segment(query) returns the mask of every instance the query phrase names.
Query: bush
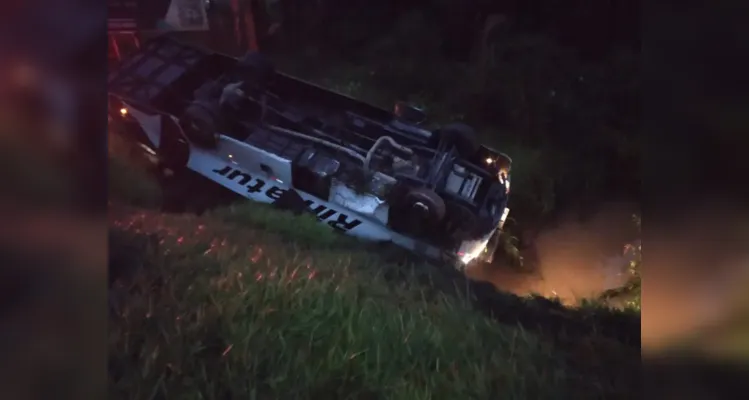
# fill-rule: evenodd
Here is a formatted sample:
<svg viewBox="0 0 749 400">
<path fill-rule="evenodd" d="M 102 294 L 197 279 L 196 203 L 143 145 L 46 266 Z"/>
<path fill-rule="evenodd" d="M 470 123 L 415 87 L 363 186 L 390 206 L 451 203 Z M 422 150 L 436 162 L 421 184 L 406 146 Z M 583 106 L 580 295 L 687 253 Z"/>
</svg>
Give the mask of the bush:
<svg viewBox="0 0 749 400">
<path fill-rule="evenodd" d="M 628 250 L 631 251 L 633 256 L 629 266 L 630 278 L 629 282 L 625 288 L 633 294 L 634 298 L 628 305 L 639 310 L 641 307 L 641 285 L 642 249 L 642 245 L 640 239 L 634 244 L 628 245 Z M 634 222 L 639 230 L 641 229 L 641 217 L 637 215 L 633 217 Z"/>
<path fill-rule="evenodd" d="M 601 297 L 604 301 L 617 298 L 625 299 L 624 306 L 631 310 L 635 310 L 639 312 L 641 308 L 641 288 L 642 248 L 641 239 L 626 245 L 624 257 L 629 259 L 628 271 L 629 275 L 628 281 L 623 287 L 605 292 Z M 641 230 L 641 217 L 638 215 L 633 215 L 633 222 L 636 226 L 638 230 Z"/>
</svg>

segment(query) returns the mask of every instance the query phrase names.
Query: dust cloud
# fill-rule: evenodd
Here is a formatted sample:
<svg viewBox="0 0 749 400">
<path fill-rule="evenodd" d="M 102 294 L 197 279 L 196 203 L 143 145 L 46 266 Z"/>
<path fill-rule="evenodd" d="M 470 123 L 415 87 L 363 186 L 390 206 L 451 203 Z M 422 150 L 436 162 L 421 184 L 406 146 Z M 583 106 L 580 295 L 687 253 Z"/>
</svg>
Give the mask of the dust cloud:
<svg viewBox="0 0 749 400">
<path fill-rule="evenodd" d="M 629 212 L 620 207 L 604 211 L 595 217 L 583 222 L 570 219 L 539 233 L 533 246 L 539 259 L 533 272 L 520 272 L 515 269 L 496 265 L 472 270 L 467 273 L 474 279 L 490 281 L 498 288 L 521 295 L 535 293 L 550 297 L 557 296 L 566 304 L 575 304 L 584 298 L 597 297 L 604 291 L 626 283 L 629 258 L 624 252 L 626 243 L 647 242 L 642 271 L 642 344 L 644 354 L 656 353 L 679 346 L 705 342 L 704 336 L 715 332 L 745 314 L 749 308 L 749 213 L 739 212 L 736 207 L 723 204 L 684 214 L 679 218 L 661 222 L 657 226 L 644 221 L 642 239 L 636 231 Z"/>
<path fill-rule="evenodd" d="M 534 237 L 530 251 L 525 254 L 530 271 L 524 272 L 508 267 L 497 265 L 472 270 L 469 274 L 472 278 L 489 281 L 499 288 L 521 295 L 534 293 L 550 297 L 557 297 L 566 304 L 577 304 L 583 299 L 597 297 L 606 290 L 622 286 L 628 279 L 626 272 L 629 262 L 624 245 L 637 241 L 638 236 L 631 205 L 610 205 L 593 217 L 582 221 L 573 217 L 560 219 L 554 226 L 544 229 Z"/>
<path fill-rule="evenodd" d="M 730 205 L 722 204 L 689 213 L 687 217 L 657 226 L 647 226 L 643 240 L 648 243 L 647 257 L 643 268 L 642 329 L 643 350 L 655 352 L 685 342 L 697 340 L 706 332 L 711 331 L 732 320 L 739 318 L 749 289 L 749 215 Z"/>
</svg>

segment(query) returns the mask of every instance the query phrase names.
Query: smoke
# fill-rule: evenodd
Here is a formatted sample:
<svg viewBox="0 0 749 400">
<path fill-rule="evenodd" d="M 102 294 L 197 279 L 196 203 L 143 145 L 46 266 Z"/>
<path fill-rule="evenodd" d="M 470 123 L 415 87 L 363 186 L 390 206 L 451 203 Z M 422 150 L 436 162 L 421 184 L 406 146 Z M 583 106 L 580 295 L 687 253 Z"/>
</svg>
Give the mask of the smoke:
<svg viewBox="0 0 749 400">
<path fill-rule="evenodd" d="M 543 281 L 544 294 L 552 293 L 568 304 L 573 304 L 585 299 L 598 297 L 603 291 L 620 287 L 626 283 L 629 277 L 626 272 L 630 261 L 625 254 L 625 245 L 638 239 L 631 206 L 623 205 L 609 205 L 593 217 L 582 221 L 572 218 L 563 219 L 554 227 L 541 232 L 535 242 L 535 249 L 538 260 L 536 267 Z"/>
<path fill-rule="evenodd" d="M 711 331 L 741 316 L 742 298 L 749 288 L 749 215 L 738 208 L 724 203 L 686 213 L 683 217 L 654 226 L 646 226 L 644 240 L 649 246 L 643 269 L 642 330 L 643 347 L 645 351 L 658 351 L 684 342 L 697 341 L 704 332 Z"/>
<path fill-rule="evenodd" d="M 629 276 L 623 272 L 627 269 L 628 261 L 624 254 L 625 245 L 638 239 L 636 226 L 633 221 L 633 205 L 617 204 L 605 207 L 593 217 L 583 220 L 574 217 L 562 218 L 556 224 L 541 231 L 532 241 L 532 255 L 526 254 L 526 259 L 535 259 L 529 262 L 532 272 L 521 272 L 513 268 L 498 266 L 472 269 L 468 274 L 474 279 L 489 281 L 500 289 L 521 295 L 538 294 L 550 297 L 557 297 L 565 303 L 572 305 L 579 303 L 583 299 L 597 297 L 606 290 L 619 287 L 625 283 Z"/>
<path fill-rule="evenodd" d="M 491 282 L 499 289 L 522 295 L 535 293 L 550 297 L 558 297 L 567 305 L 574 305 L 586 298 L 597 298 L 606 290 L 626 284 L 630 259 L 625 253 L 625 244 L 644 242 L 646 249 L 641 268 L 642 286 L 642 346 L 645 354 L 653 354 L 682 346 L 714 346 L 717 339 L 709 338 L 722 335 L 729 326 L 737 326 L 749 307 L 749 214 L 729 205 L 721 204 L 681 213 L 676 217 L 654 223 L 643 221 L 642 238 L 633 221 L 630 207 L 619 205 L 609 207 L 583 222 L 570 217 L 539 233 L 534 244 L 538 259 L 535 272 L 528 273 L 497 266 L 469 271 L 470 277 Z"/>
</svg>

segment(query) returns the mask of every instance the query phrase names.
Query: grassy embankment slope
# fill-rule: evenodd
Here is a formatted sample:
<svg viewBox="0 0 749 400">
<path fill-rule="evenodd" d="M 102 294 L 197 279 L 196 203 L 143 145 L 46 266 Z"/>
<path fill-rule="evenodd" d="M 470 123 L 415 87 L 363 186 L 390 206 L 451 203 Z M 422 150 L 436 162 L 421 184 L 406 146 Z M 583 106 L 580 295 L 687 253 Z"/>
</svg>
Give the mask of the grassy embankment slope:
<svg viewBox="0 0 749 400">
<path fill-rule="evenodd" d="M 141 171 L 114 158 L 110 166 L 111 221 L 110 246 L 111 305 L 109 385 L 112 398 L 299 398 L 488 399 L 631 398 L 639 389 L 639 316 L 590 306 L 570 310 L 546 299 L 515 297 L 466 282 L 448 271 L 407 261 L 397 254 L 371 249 L 329 232 L 311 218 L 295 217 L 255 204 L 238 205 L 198 216 L 160 213 L 159 188 Z"/>
</svg>

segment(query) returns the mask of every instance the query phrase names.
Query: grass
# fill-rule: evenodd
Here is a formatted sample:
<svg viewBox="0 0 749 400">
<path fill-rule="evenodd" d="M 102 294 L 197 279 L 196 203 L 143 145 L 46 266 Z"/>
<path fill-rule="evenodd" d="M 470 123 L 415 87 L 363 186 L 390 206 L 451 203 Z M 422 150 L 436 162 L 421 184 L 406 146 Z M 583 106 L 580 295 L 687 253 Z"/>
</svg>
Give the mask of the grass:
<svg viewBox="0 0 749 400">
<path fill-rule="evenodd" d="M 110 395 L 116 398 L 367 398 L 417 399 L 490 398 L 527 399 L 559 398 L 560 393 L 582 393 L 598 398 L 624 389 L 619 372 L 605 380 L 591 379 L 569 351 L 545 335 L 487 318 L 462 297 L 430 292 L 409 277 L 396 282 L 386 276 L 387 268 L 377 256 L 363 251 L 347 254 L 337 249 L 303 250 L 277 233 L 244 228 L 208 216 L 164 215 L 160 213 L 128 210 L 114 213 L 111 243 L 112 268 L 120 278 L 112 291 L 113 316 L 110 325 Z"/>
<path fill-rule="evenodd" d="M 209 215 L 224 221 L 264 230 L 273 231 L 285 237 L 293 239 L 296 243 L 317 247 L 329 247 L 340 243 L 344 238 L 333 230 L 322 226 L 314 216 L 310 214 L 295 215 L 289 212 L 280 212 L 267 204 L 244 202 L 213 210 Z"/>
<path fill-rule="evenodd" d="M 490 323 L 477 314 L 448 303 L 417 306 L 401 306 L 394 298 L 389 302 L 376 290 L 369 290 L 352 278 L 337 280 L 322 276 L 333 272 L 309 268 L 295 260 L 299 255 L 273 253 L 273 264 L 283 266 L 280 270 L 263 273 L 246 260 L 250 252 L 218 252 L 215 257 L 202 257 L 193 250 L 171 251 L 171 257 L 158 256 L 159 248 L 154 247 L 146 255 L 151 270 L 136 277 L 141 286 L 153 286 L 159 277 L 170 276 L 172 281 L 152 291 L 130 294 L 110 337 L 113 363 L 119 374 L 113 378 L 113 389 L 126 398 L 140 398 L 156 394 L 163 398 L 317 398 L 324 395 L 336 398 L 386 398 L 427 399 L 439 393 L 451 398 L 462 395 L 487 399 L 494 383 L 502 382 L 513 398 L 522 398 L 540 384 L 547 388 L 553 381 L 553 363 L 537 338 Z M 335 264 L 336 255 L 322 253 L 313 255 L 314 264 Z M 482 346 L 481 337 L 494 337 L 495 341 L 491 355 Z M 530 379 L 513 374 L 514 369 L 532 372 L 537 376 Z M 444 329 L 458 323 L 470 323 L 465 329 Z M 522 354 L 529 349 L 538 349 L 536 355 Z M 140 356 L 134 365 L 130 358 L 131 354 Z"/>
</svg>

